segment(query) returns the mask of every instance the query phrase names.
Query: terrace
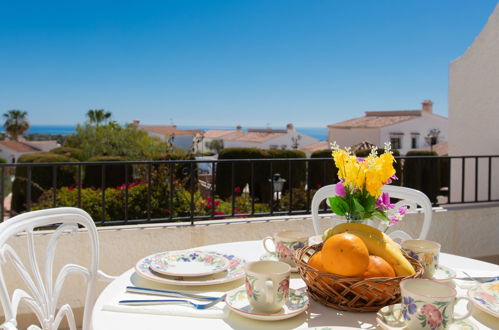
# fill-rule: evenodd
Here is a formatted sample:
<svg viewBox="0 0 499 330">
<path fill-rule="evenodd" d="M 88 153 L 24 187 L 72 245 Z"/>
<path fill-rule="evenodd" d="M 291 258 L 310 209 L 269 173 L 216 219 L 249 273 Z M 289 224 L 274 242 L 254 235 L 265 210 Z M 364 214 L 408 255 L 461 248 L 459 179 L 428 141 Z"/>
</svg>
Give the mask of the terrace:
<svg viewBox="0 0 499 330">
<path fill-rule="evenodd" d="M 311 159 L 283 159 L 184 161 L 72 163 L 0 164 L 0 198 L 5 198 L 9 173 L 16 176 L 12 188 L 23 197 L 17 206 L 29 210 L 63 206 L 74 206 L 88 210 L 97 225 L 100 244 L 100 269 L 109 274 L 120 274 L 133 267 L 137 260 L 159 251 L 179 250 L 219 243 L 259 240 L 272 233 L 286 229 L 296 229 L 312 235 L 313 230 L 310 212 L 310 203 L 316 188 L 335 182 L 330 158 Z M 441 242 L 443 252 L 479 259 L 495 263 L 499 262 L 498 230 L 497 221 L 499 214 L 499 191 L 493 176 L 499 164 L 499 155 L 456 157 L 398 157 L 398 175 L 402 184 L 419 181 L 410 178 L 408 169 L 416 176 L 421 175 L 420 182 L 426 185 L 418 187 L 430 196 L 434 204 L 432 225 L 427 239 Z M 89 258 L 89 252 L 76 246 L 86 246 L 87 234 L 82 230 L 75 235 L 62 237 L 61 246 L 70 242 L 75 247 L 57 251 L 55 265 L 61 265 L 77 256 L 83 262 Z M 78 294 L 83 288 L 80 280 L 68 278 L 60 300 L 77 307 L 83 306 Z M 411 213 L 396 227 L 414 235 L 422 223 L 422 214 Z M 321 226 L 324 231 L 332 224 L 330 211 L 325 205 L 321 209 Z M 48 229 L 35 232 L 39 246 L 46 246 L 53 230 Z M 85 177 L 89 172 L 99 179 L 98 188 L 87 188 Z M 286 180 L 282 190 L 270 181 L 277 170 Z M 12 270 L 6 274 L 12 287 L 23 287 L 21 279 L 15 277 Z M 25 237 L 15 237 L 11 244 L 19 251 L 24 249 Z M 28 324 L 34 320 L 34 315 L 27 314 L 19 318 Z M 62 176 L 68 173 L 72 174 L 69 184 Z M 9 216 L 2 207 L 1 214 L 5 219 Z M 43 176 L 44 182 L 34 182 Z M 116 173 L 123 175 L 116 182 L 117 178 Z M 437 181 L 437 186 L 427 184 Z"/>
</svg>

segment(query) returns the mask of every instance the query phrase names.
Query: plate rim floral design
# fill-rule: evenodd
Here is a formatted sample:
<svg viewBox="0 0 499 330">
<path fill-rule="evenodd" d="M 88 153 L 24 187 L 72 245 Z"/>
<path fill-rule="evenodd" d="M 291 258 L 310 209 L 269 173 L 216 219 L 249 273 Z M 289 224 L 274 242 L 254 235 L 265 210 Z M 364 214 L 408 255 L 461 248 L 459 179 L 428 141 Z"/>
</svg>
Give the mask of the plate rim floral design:
<svg viewBox="0 0 499 330">
<path fill-rule="evenodd" d="M 162 254 L 155 255 L 151 260 L 150 267 L 153 271 L 165 275 L 172 276 L 191 277 L 212 275 L 225 270 L 230 266 L 230 260 L 217 253 L 197 250 L 195 251 L 173 251 Z M 172 265 L 168 265 L 169 261 L 164 260 L 169 257 L 173 257 L 178 259 L 182 259 L 186 257 L 189 261 L 187 262 L 198 261 L 197 257 L 200 257 L 204 259 L 201 263 L 206 264 L 207 257 L 212 257 L 212 261 L 216 262 L 219 260 L 219 264 L 215 265 L 208 271 L 193 273 L 183 273 L 168 270 L 169 266 L 174 266 L 170 268 L 175 268 L 173 263 L 177 263 L 173 261 Z M 192 255 L 196 255 L 193 259 Z"/>
<path fill-rule="evenodd" d="M 472 300 L 474 305 L 483 311 L 497 318 L 499 318 L 499 312 L 494 311 L 488 308 L 484 303 L 479 300 L 477 300 L 475 296 L 476 292 L 480 289 L 484 291 L 483 287 L 487 285 L 498 285 L 499 287 L 499 280 L 496 280 L 496 281 L 478 284 L 470 288 L 467 293 L 468 297 Z"/>
<path fill-rule="evenodd" d="M 227 283 L 240 279 L 245 276 L 244 268 L 245 260 L 233 255 L 221 253 L 214 251 L 211 252 L 216 253 L 229 259 L 230 261 L 229 267 L 223 272 L 227 272 L 227 276 L 221 278 L 205 280 L 195 280 L 171 279 L 165 278 L 157 275 L 152 272 L 149 266 L 152 258 L 156 255 L 161 254 L 166 252 L 161 252 L 150 255 L 143 258 L 138 261 L 135 266 L 135 272 L 141 277 L 158 283 L 181 286 L 203 286 Z"/>
<path fill-rule="evenodd" d="M 403 309 L 402 308 L 401 303 L 397 303 L 397 304 L 388 305 L 380 309 L 376 314 L 376 321 L 379 326 L 383 329 L 388 330 L 408 330 L 408 327 L 406 325 L 402 326 L 391 326 L 388 324 L 384 322 L 384 319 L 385 315 L 381 314 L 381 311 L 386 308 L 390 308 L 393 306 L 394 311 Z M 464 323 L 472 329 L 479 329 L 476 325 L 476 324 L 472 322 L 467 318 L 467 319 L 457 321 L 456 323 L 450 323 L 448 328 L 452 330 L 453 328 L 452 326 L 460 323 Z"/>
<path fill-rule="evenodd" d="M 452 280 L 456 278 L 457 276 L 456 272 L 452 269 L 446 266 L 442 265 L 439 264 L 433 277 L 432 276 L 432 280 L 437 281 L 443 282 Z M 436 278 L 435 276 L 437 273 L 439 269 L 450 274 L 450 276 L 449 277 L 441 278 Z"/>
<path fill-rule="evenodd" d="M 226 306 L 232 311 L 247 318 L 266 321 L 276 321 L 290 318 L 298 315 L 302 313 L 308 309 L 310 302 L 308 295 L 304 292 L 299 290 L 290 289 L 290 294 L 296 294 L 300 296 L 304 300 L 303 305 L 299 308 L 288 313 L 285 312 L 290 310 L 284 305 L 286 308 L 283 307 L 284 313 L 255 313 L 254 311 L 250 312 L 245 311 L 235 306 L 229 301 L 232 296 L 240 293 L 244 294 L 245 299 L 247 300 L 247 295 L 245 286 L 242 286 L 227 293 L 225 300 Z M 247 303 L 249 306 L 249 299 Z"/>
</svg>

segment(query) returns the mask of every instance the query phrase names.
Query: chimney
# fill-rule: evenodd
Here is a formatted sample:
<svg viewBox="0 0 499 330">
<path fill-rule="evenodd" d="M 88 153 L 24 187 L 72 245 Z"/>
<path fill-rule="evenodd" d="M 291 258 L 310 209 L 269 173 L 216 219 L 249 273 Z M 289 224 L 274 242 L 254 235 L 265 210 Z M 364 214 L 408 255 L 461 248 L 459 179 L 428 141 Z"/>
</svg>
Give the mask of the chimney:
<svg viewBox="0 0 499 330">
<path fill-rule="evenodd" d="M 138 127 L 140 123 L 140 121 L 138 120 L 133 120 L 132 125 L 136 127 Z"/>
<path fill-rule="evenodd" d="M 288 123 L 286 126 L 286 128 L 288 131 L 289 132 L 294 132 L 296 131 L 293 124 L 292 123 Z"/>
<path fill-rule="evenodd" d="M 432 109 L 433 103 L 431 100 L 423 100 L 422 103 L 422 110 L 427 112 L 432 113 Z"/>
<path fill-rule="evenodd" d="M 242 126 L 241 125 L 237 125 L 236 128 L 236 130 L 240 132 L 241 130 L 242 132 Z"/>
</svg>

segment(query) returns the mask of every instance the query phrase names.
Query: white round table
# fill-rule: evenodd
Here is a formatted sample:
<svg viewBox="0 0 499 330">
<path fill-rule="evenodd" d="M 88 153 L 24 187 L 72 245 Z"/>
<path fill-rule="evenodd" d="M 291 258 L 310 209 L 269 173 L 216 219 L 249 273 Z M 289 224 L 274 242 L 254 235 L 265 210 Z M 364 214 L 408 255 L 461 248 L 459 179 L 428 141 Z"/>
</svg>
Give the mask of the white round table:
<svg viewBox="0 0 499 330">
<path fill-rule="evenodd" d="M 129 329 L 218 329 L 305 329 L 310 327 L 329 326 L 357 328 L 376 328 L 376 313 L 354 313 L 340 311 L 326 307 L 312 300 L 308 311 L 290 319 L 270 322 L 247 319 L 230 311 L 227 317 L 223 319 L 157 315 L 149 314 L 114 312 L 102 310 L 103 305 L 116 304 L 125 290 L 126 286 L 132 285 L 175 290 L 198 290 L 199 293 L 203 288 L 176 287 L 158 284 L 138 277 L 132 268 L 121 275 L 104 289 L 98 298 L 93 310 L 92 322 L 94 330 Z M 499 266 L 489 263 L 445 253 L 441 253 L 440 263 L 457 271 L 460 276 L 460 269 L 469 272 L 476 276 L 483 275 L 499 274 Z M 265 253 L 261 241 L 246 241 L 198 247 L 198 249 L 236 255 L 248 261 L 258 260 L 261 255 Z M 481 329 L 499 329 L 499 320 L 474 307 L 471 321 Z M 220 294 L 243 285 L 243 281 L 239 280 L 234 282 L 222 285 L 210 286 L 207 292 Z M 292 278 L 291 283 L 292 288 L 299 288 L 305 285 L 296 273 Z M 466 295 L 466 290 L 458 288 L 458 293 L 461 297 Z M 161 299 L 161 297 L 151 296 L 144 299 Z"/>
</svg>

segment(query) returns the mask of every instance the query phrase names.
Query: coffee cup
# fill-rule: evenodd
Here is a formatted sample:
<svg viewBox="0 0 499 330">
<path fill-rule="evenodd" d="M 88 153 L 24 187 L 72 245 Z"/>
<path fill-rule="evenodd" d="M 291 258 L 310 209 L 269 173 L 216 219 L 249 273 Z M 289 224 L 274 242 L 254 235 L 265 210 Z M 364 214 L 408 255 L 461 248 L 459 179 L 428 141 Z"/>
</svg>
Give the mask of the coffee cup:
<svg viewBox="0 0 499 330">
<path fill-rule="evenodd" d="M 245 284 L 247 296 L 251 306 L 256 310 L 266 313 L 275 313 L 281 310 L 282 306 L 286 303 L 289 295 L 289 282 L 291 267 L 285 263 L 277 261 L 266 260 L 247 263 L 245 269 L 246 275 Z"/>
<path fill-rule="evenodd" d="M 408 253 L 408 255 L 414 258 L 419 261 L 422 265 L 424 269 L 423 277 L 429 279 L 433 278 L 433 276 L 438 268 L 439 256 L 441 245 L 437 242 L 426 240 L 416 240 L 407 240 L 402 242 L 401 246 L 404 251 Z"/>
<path fill-rule="evenodd" d="M 264 238 L 263 243 L 264 249 L 269 253 L 273 255 L 277 256 L 279 261 L 284 262 L 288 264 L 292 267 L 296 267 L 296 264 L 294 260 L 294 255 L 297 250 L 304 247 L 308 244 L 308 236 L 302 232 L 295 230 L 287 230 L 275 233 L 272 238 L 271 236 Z M 273 241 L 276 250 L 272 250 L 267 247 L 267 241 Z"/>
<path fill-rule="evenodd" d="M 400 284 L 402 300 L 400 321 L 404 322 L 408 329 L 447 329 L 453 323 L 471 316 L 471 300 L 466 297 L 456 297 L 457 293 L 455 289 L 447 285 L 426 279 L 408 279 L 402 281 Z M 467 312 L 459 316 L 455 315 L 455 306 L 459 300 L 465 300 L 469 302 L 466 307 Z"/>
</svg>

